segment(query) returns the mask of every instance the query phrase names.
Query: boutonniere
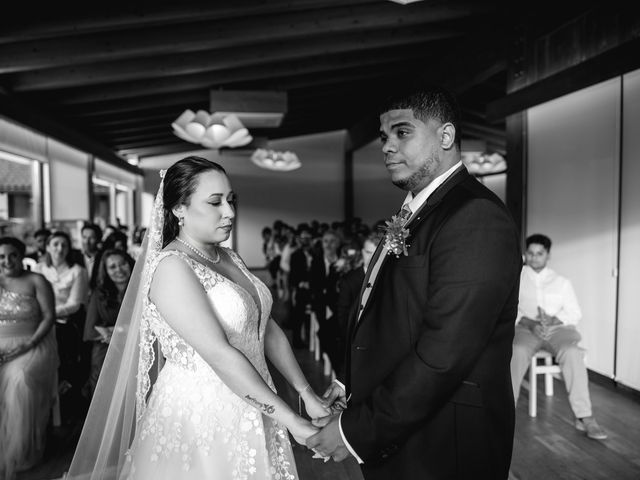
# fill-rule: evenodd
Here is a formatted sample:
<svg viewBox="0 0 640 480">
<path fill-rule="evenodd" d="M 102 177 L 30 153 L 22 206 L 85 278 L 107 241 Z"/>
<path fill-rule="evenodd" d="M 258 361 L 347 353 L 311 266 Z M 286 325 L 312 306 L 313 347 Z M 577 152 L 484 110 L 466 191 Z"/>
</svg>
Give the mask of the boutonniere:
<svg viewBox="0 0 640 480">
<path fill-rule="evenodd" d="M 388 249 L 387 254 L 393 253 L 398 259 L 401 254 L 407 256 L 408 254 L 406 240 L 409 235 L 409 230 L 403 227 L 406 220 L 397 215 L 393 215 L 390 220 L 385 221 L 386 227 L 384 233 L 384 246 Z"/>
</svg>

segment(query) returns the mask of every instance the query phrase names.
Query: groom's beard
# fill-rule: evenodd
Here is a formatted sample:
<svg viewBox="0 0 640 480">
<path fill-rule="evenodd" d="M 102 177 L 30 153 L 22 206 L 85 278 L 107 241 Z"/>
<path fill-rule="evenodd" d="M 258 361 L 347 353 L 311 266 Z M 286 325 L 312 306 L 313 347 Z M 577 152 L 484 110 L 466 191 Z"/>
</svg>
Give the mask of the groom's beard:
<svg viewBox="0 0 640 480">
<path fill-rule="evenodd" d="M 423 188 L 433 181 L 437 175 L 436 173 L 441 162 L 438 153 L 434 149 L 429 156 L 425 158 L 422 166 L 415 172 L 408 177 L 408 178 L 396 180 L 391 182 L 396 186 L 406 191 L 415 191 L 420 186 Z"/>
</svg>

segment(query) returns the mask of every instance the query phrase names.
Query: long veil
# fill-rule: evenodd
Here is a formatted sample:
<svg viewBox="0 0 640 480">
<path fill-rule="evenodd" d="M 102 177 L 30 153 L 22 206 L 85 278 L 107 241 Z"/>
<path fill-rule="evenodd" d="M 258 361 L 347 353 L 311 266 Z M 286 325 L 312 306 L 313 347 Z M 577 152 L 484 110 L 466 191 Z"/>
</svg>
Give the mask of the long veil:
<svg viewBox="0 0 640 480">
<path fill-rule="evenodd" d="M 125 461 L 125 457 L 135 433 L 136 425 L 146 407 L 146 398 L 151 386 L 151 375 L 154 363 L 159 371 L 162 356 L 156 353 L 152 335 L 145 326 L 143 316 L 150 283 L 150 266 L 162 247 L 162 237 L 164 220 L 163 197 L 164 178 L 163 178 L 154 202 L 150 221 L 138 259 L 135 264 L 118 316 L 108 350 L 78 444 L 68 472 L 64 478 L 68 480 L 110 480 L 119 478 Z"/>
</svg>

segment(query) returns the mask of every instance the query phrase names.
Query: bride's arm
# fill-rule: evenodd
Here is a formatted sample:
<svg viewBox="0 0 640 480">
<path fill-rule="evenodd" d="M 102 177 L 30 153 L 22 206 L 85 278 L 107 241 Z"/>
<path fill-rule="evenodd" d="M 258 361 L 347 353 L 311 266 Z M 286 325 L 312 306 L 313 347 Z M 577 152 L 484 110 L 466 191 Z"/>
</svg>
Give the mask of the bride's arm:
<svg viewBox="0 0 640 480">
<path fill-rule="evenodd" d="M 265 332 L 265 353 L 268 358 L 293 388 L 297 391 L 305 403 L 306 410 L 311 418 L 316 418 L 323 417 L 330 414 L 331 412 L 313 390 L 307 381 L 296 359 L 289 342 L 284 333 L 277 323 L 271 318 L 269 318 Z"/>
<path fill-rule="evenodd" d="M 151 286 L 150 296 L 163 318 L 215 371 L 222 380 L 234 393 L 266 415 L 283 424 L 293 434 L 297 441 L 303 440 L 316 430 L 307 421 L 296 414 L 286 403 L 271 390 L 243 353 L 230 345 L 201 284 L 189 266 L 182 260 L 174 256 L 169 256 L 158 264 Z"/>
</svg>

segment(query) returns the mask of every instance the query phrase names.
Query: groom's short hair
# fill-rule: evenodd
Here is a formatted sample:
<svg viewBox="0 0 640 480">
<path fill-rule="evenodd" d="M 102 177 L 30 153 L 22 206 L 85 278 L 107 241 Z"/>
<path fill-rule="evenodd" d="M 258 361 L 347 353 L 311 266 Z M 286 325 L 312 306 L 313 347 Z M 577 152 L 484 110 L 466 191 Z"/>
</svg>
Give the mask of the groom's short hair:
<svg viewBox="0 0 640 480">
<path fill-rule="evenodd" d="M 456 132 L 455 139 L 455 143 L 458 150 L 461 150 L 461 131 L 460 122 L 461 114 L 458 102 L 454 94 L 442 86 L 433 85 L 425 87 L 413 92 L 399 96 L 394 96 L 387 99 L 379 113 L 382 114 L 391 110 L 411 109 L 415 117 L 425 123 L 430 119 L 435 119 L 443 123 L 451 123 L 454 127 Z"/>
</svg>

